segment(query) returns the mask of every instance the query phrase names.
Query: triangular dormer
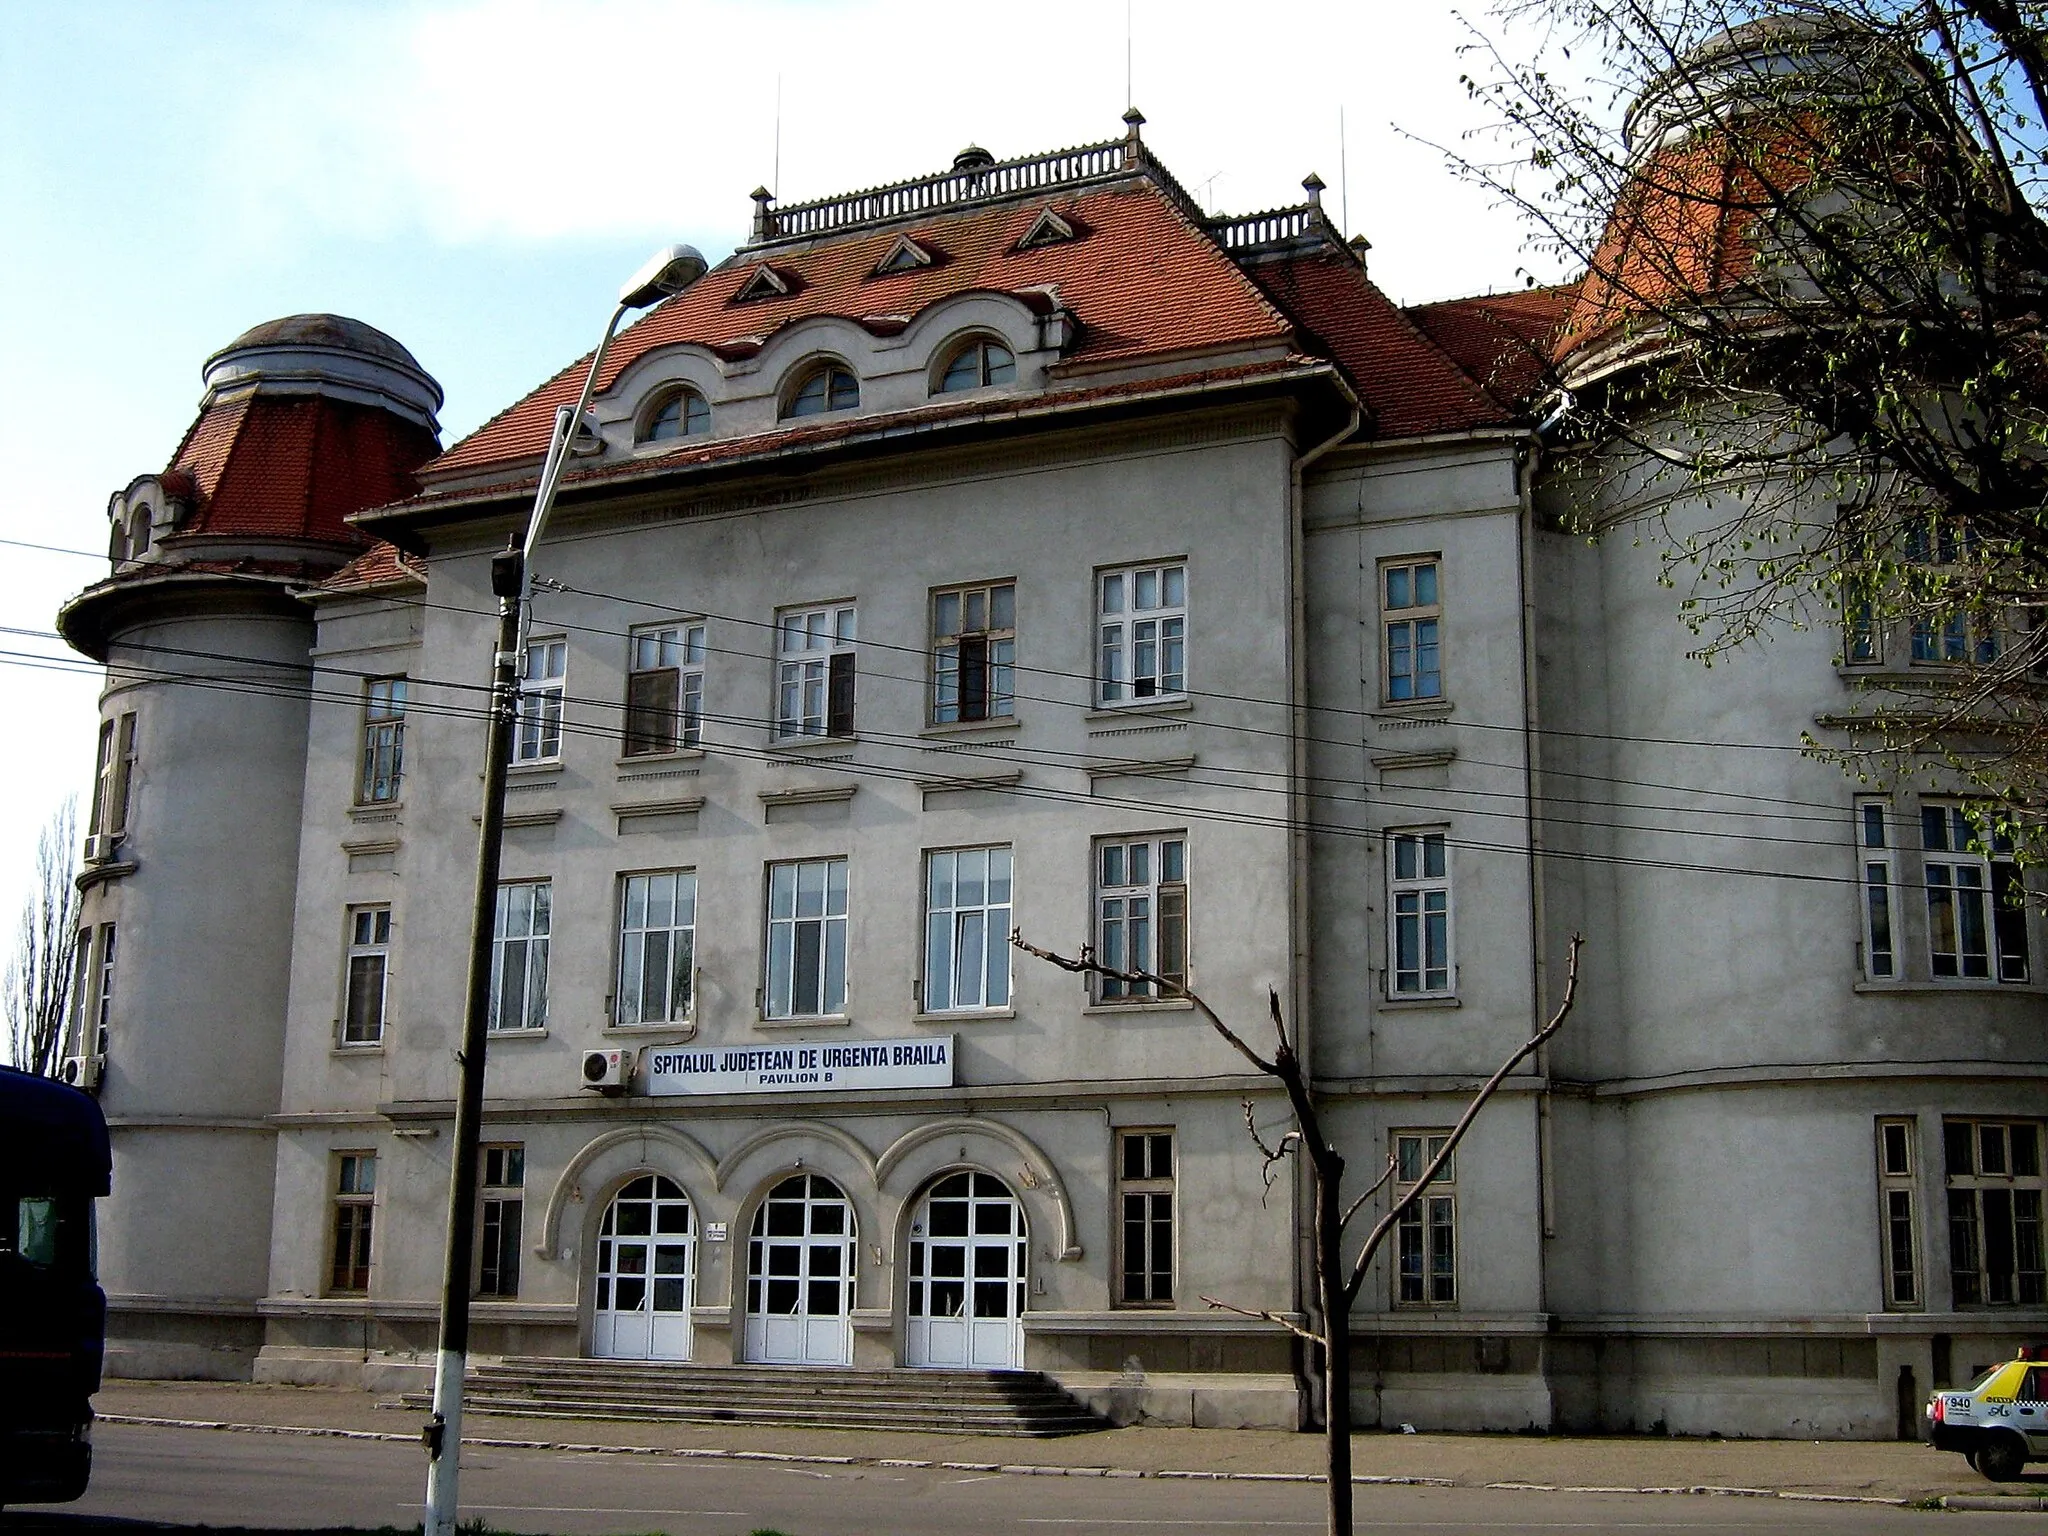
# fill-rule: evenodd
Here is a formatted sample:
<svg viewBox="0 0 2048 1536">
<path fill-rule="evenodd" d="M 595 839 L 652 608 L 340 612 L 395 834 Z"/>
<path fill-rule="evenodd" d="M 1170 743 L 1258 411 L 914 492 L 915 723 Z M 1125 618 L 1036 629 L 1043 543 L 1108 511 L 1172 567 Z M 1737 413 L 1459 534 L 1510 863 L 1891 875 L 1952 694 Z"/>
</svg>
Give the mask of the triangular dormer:
<svg viewBox="0 0 2048 1536">
<path fill-rule="evenodd" d="M 793 290 L 791 280 L 766 261 L 757 263 L 733 295 L 732 302 L 744 302 L 786 296 Z"/>
<path fill-rule="evenodd" d="M 935 258 L 935 252 L 906 235 L 899 237 L 889 252 L 875 267 L 873 275 L 880 276 L 909 271 L 932 265 Z"/>
<path fill-rule="evenodd" d="M 1020 250 L 1071 241 L 1080 237 L 1075 225 L 1049 207 L 1041 211 L 1032 225 L 1018 241 L 1016 248 Z"/>
</svg>

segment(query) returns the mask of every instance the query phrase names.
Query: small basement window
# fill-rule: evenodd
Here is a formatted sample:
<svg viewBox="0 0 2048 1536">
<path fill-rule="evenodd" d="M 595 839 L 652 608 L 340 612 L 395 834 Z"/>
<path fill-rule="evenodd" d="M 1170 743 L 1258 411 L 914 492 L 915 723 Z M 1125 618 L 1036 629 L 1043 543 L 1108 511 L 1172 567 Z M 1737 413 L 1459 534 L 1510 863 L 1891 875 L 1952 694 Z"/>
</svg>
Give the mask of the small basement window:
<svg viewBox="0 0 2048 1536">
<path fill-rule="evenodd" d="M 859 384 L 854 374 L 841 363 L 827 363 L 817 368 L 806 377 L 791 397 L 783 415 L 792 418 L 851 409 L 859 405 Z"/>
<path fill-rule="evenodd" d="M 711 414 L 709 404 L 702 395 L 693 390 L 684 389 L 668 397 L 650 417 L 640 438 L 642 442 L 660 441 L 709 432 Z"/>
<path fill-rule="evenodd" d="M 986 338 L 976 338 L 959 349 L 951 358 L 940 380 L 938 392 L 955 392 L 1011 382 L 1015 379 L 1015 359 L 1011 351 L 1000 342 Z"/>
</svg>

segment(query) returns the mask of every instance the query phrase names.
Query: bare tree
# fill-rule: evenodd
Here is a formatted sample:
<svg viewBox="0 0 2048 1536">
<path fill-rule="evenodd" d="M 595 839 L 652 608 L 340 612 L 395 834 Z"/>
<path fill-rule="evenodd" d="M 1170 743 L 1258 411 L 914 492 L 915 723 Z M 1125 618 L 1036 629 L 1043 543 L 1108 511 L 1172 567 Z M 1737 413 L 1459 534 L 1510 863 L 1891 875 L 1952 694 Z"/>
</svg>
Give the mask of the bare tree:
<svg viewBox="0 0 2048 1536">
<path fill-rule="evenodd" d="M 38 842 L 33 885 L 19 915 L 14 951 L 0 984 L 0 1001 L 5 1003 L 11 1059 L 20 1069 L 47 1076 L 54 1070 L 75 983 L 78 895 L 74 879 L 75 805 L 67 800 L 45 825 Z"/>
<path fill-rule="evenodd" d="M 2048 856 L 2048 347 L 2048 10 L 2037 0 L 1500 0 L 1507 43 L 1480 36 L 1465 83 L 1499 130 L 1451 154 L 1456 166 L 1525 217 L 1533 246 L 1564 268 L 1582 270 L 1562 334 L 1534 360 L 1548 381 L 1563 520 L 1580 531 L 1654 541 L 1705 660 L 1777 627 L 1825 628 L 1841 635 L 1841 659 L 1863 679 L 1863 703 L 1832 722 L 1829 755 L 1859 773 L 1975 789 L 2004 808 L 1992 833 Z"/>
<path fill-rule="evenodd" d="M 1015 947 L 1067 971 L 1143 986 L 1159 997 L 1186 999 L 1224 1041 L 1258 1071 L 1277 1080 L 1287 1095 L 1293 1127 L 1270 1146 L 1258 1131 L 1249 1099 L 1243 1104 L 1248 1132 L 1269 1169 L 1290 1155 L 1305 1157 L 1310 1179 L 1317 1314 L 1309 1326 L 1274 1311 L 1245 1308 L 1204 1294 L 1200 1299 L 1210 1307 L 1272 1322 L 1322 1350 L 1324 1362 L 1323 1422 L 1326 1447 L 1326 1503 L 1329 1536 L 1350 1536 L 1353 1526 L 1350 1314 L 1381 1246 L 1448 1163 L 1464 1135 L 1510 1073 L 1557 1033 L 1574 1007 L 1582 937 L 1571 935 L 1563 995 L 1551 1017 L 1510 1055 L 1476 1092 L 1437 1152 L 1373 1224 L 1354 1255 L 1346 1259 L 1346 1233 L 1352 1221 L 1393 1181 L 1398 1165 L 1391 1156 L 1376 1180 L 1346 1203 L 1343 1189 L 1346 1161 L 1323 1128 L 1308 1065 L 1300 1058 L 1288 1033 L 1277 992 L 1269 989 L 1268 1002 L 1273 1041 L 1270 1055 L 1261 1055 L 1200 996 L 1162 975 L 1111 967 L 1097 960 L 1090 945 L 1071 958 L 1026 942 L 1020 929 L 1011 935 Z"/>
</svg>

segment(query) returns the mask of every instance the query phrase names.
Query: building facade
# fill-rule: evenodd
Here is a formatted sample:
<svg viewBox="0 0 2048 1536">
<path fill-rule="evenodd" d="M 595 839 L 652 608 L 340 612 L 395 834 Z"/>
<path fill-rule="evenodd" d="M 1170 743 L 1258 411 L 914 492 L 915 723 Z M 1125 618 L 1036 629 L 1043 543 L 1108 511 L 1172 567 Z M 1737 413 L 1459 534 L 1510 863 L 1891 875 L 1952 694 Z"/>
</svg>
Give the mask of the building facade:
<svg viewBox="0 0 2048 1536">
<path fill-rule="evenodd" d="M 1180 979 L 1253 1032 L 1277 995 L 1352 1167 L 1413 1178 L 1480 1082 L 1556 1005 L 1567 934 L 1588 935 L 1578 1009 L 1563 1035 L 1508 1083 L 1384 1253 L 1352 1317 L 1360 1420 L 1453 1428 L 1631 1427 L 1817 1437 L 1893 1435 L 1924 1392 L 2042 1327 L 2043 941 L 2039 912 L 1994 901 L 2020 876 L 1972 840 L 1960 801 L 1869 795 L 1797 748 L 1856 685 L 1839 634 L 1807 632 L 1708 672 L 1688 658 L 1651 550 L 1567 536 L 1527 389 L 1576 296 L 1568 289 L 1400 310 L 1309 200 L 1252 219 L 1207 219 L 1144 145 L 1134 113 L 1121 140 L 1007 162 L 970 150 L 939 176 L 785 209 L 760 193 L 750 243 L 620 336 L 541 547 L 497 905 L 475 1321 L 480 1354 L 1042 1370 L 1119 1420 L 1295 1427 L 1315 1369 L 1284 1330 L 1229 1308 L 1303 1315 L 1312 1300 L 1296 1171 L 1269 1168 L 1245 1128 L 1282 1126 L 1285 1103 L 1182 999 L 1059 970 L 1010 947 L 1008 934 Z M 109 667 L 73 1054 L 115 1127 L 116 1176 L 104 1251 L 116 1372 L 411 1385 L 432 1357 L 494 611 L 488 563 L 523 527 L 554 409 L 574 399 L 579 364 L 437 453 L 438 391 L 400 346 L 358 322 L 302 316 L 254 330 L 210 362 L 201 414 L 170 467 L 114 499 L 112 573 L 65 608 L 64 634 Z"/>
</svg>

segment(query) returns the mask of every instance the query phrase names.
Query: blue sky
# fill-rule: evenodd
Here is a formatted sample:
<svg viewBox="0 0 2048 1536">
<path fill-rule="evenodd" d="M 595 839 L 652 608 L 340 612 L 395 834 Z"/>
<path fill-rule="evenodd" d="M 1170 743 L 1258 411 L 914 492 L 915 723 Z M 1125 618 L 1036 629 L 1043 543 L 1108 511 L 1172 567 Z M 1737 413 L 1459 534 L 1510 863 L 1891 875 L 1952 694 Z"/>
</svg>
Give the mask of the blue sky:
<svg viewBox="0 0 2048 1536">
<path fill-rule="evenodd" d="M 716 262 L 744 235 L 752 187 L 774 182 L 790 201 L 938 170 L 969 140 L 1004 157 L 1116 136 L 1126 99 L 1125 7 L 1116 0 L 966 5 L 910 0 L 176 0 L 10 0 L 0 15 L 0 464 L 0 538 L 102 550 L 107 498 L 137 474 L 162 469 L 196 410 L 202 359 L 259 320 L 319 309 L 360 317 L 400 339 L 445 388 L 444 440 L 452 441 L 593 343 L 618 285 L 657 244 L 688 239 Z M 1307 0 L 1266 6 L 1131 0 L 1131 83 L 1153 147 L 1210 207 L 1244 212 L 1294 201 L 1309 170 L 1328 181 L 1327 205 L 1374 241 L 1373 274 L 1404 302 L 1518 285 L 1520 229 L 1392 125 L 1442 143 L 1476 121 L 1458 81 L 1463 28 L 1447 7 L 1380 0 Z M 96 684 L 88 677 L 11 665 L 0 677 L 20 742 L 0 763 L 0 933 L 10 932 L 38 828 L 64 796 L 89 784 Z M 105 569 L 90 560 L 0 545 L 0 626 L 47 631 L 58 604 Z M 9 635 L 0 651 L 62 655 L 59 642 Z"/>
</svg>

